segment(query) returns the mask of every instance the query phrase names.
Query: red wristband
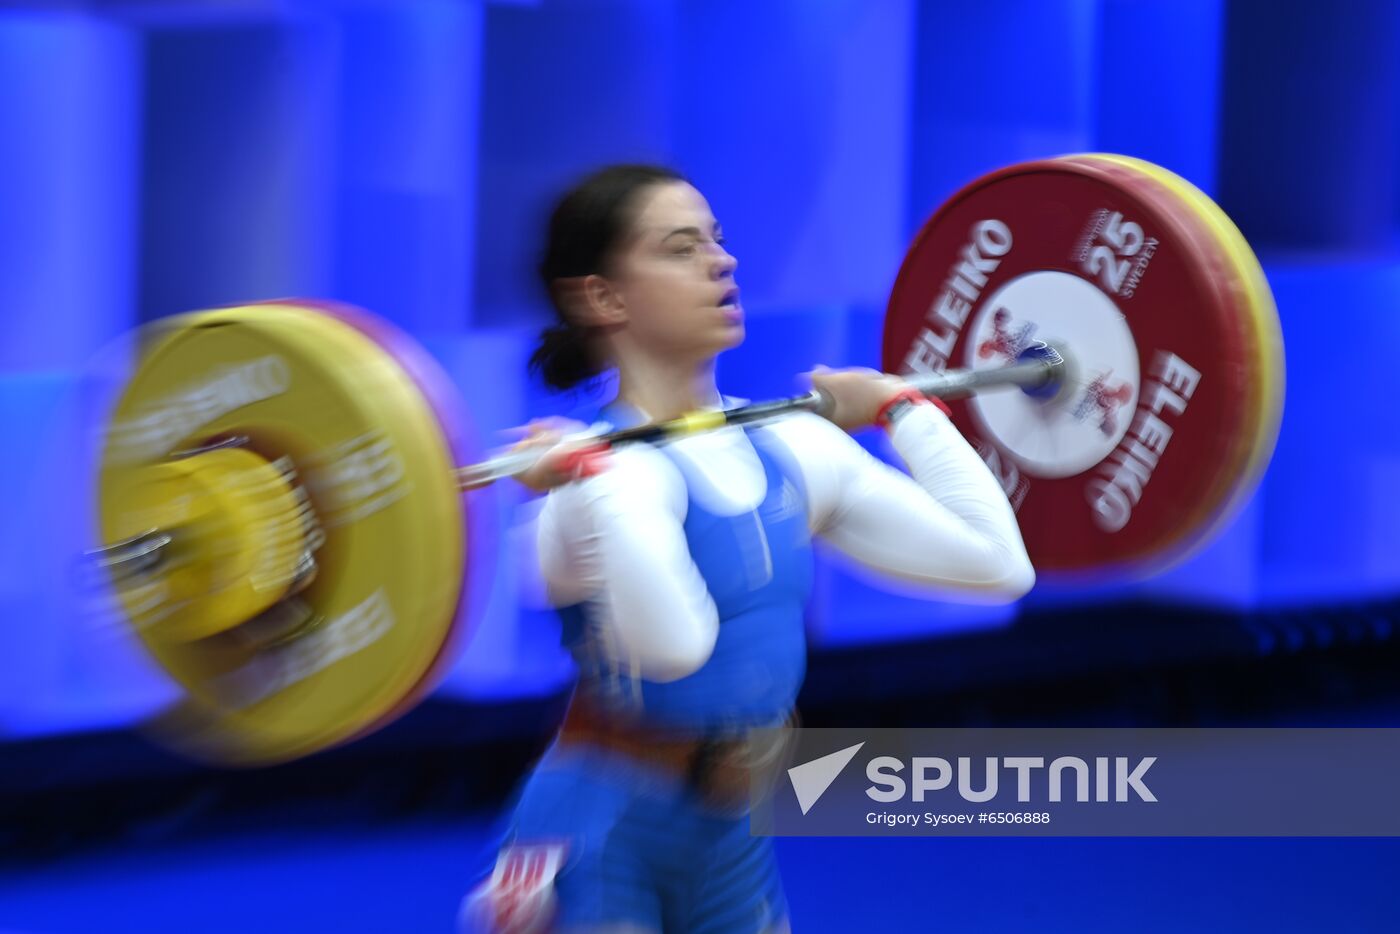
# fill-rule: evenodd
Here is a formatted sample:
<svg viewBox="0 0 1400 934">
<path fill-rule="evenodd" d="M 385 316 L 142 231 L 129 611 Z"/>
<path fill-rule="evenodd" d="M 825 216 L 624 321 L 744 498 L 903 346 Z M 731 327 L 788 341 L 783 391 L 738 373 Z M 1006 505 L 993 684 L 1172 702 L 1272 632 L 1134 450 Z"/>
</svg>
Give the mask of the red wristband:
<svg viewBox="0 0 1400 934">
<path fill-rule="evenodd" d="M 596 476 L 606 470 L 609 465 L 608 453 L 611 445 L 602 442 L 570 452 L 561 460 L 560 470 L 575 479 L 586 479 Z"/>
<path fill-rule="evenodd" d="M 907 387 L 894 395 L 881 406 L 876 415 L 876 423 L 888 428 L 892 426 L 889 421 L 889 416 L 904 403 L 914 406 L 931 403 L 938 407 L 946 415 L 951 415 L 949 408 L 939 399 L 927 396 L 914 387 Z"/>
</svg>

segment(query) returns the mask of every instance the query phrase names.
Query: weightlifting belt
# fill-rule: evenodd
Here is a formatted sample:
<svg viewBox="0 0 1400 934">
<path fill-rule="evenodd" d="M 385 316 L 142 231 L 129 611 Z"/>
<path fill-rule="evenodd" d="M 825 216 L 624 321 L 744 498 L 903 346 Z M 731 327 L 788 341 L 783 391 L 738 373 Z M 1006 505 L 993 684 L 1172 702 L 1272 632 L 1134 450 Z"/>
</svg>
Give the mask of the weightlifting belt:
<svg viewBox="0 0 1400 934">
<path fill-rule="evenodd" d="M 668 774 L 684 779 L 706 804 L 726 813 L 747 809 L 750 781 L 750 763 L 755 761 L 749 738 L 743 734 L 691 735 L 666 731 L 603 714 L 590 702 L 575 694 L 559 732 L 560 745 L 587 744 L 617 752 L 635 761 L 659 768 Z M 786 725 L 795 727 L 797 720 L 795 711 L 789 715 Z"/>
</svg>

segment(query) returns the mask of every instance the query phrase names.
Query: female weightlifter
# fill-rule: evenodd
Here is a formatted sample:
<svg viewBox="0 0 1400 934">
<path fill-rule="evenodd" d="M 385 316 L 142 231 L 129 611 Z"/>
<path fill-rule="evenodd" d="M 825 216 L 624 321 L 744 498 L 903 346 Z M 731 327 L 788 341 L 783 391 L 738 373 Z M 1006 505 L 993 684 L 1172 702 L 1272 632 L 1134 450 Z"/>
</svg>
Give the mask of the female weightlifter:
<svg viewBox="0 0 1400 934">
<path fill-rule="evenodd" d="M 803 611 L 811 583 L 811 536 L 818 535 L 849 556 L 886 574 L 988 601 L 1011 601 L 1029 590 L 1035 578 L 1009 504 L 994 477 L 941 411 L 897 378 L 869 370 L 817 371 L 811 381 L 835 400 L 830 420 L 804 412 L 749 428 L 729 427 L 658 446 L 635 444 L 602 453 L 540 429 L 530 443 L 550 450 L 522 481 L 548 493 L 538 524 L 538 554 L 548 593 L 562 615 L 564 640 L 578 662 L 579 678 L 560 735 L 525 782 L 495 867 L 465 899 L 460 920 L 465 930 L 595 932 L 780 932 L 788 930 L 787 909 L 770 839 L 749 836 L 742 736 L 749 727 L 782 725 L 790 715 L 805 671 Z M 678 173 L 651 166 L 614 166 L 588 177 L 561 200 L 551 218 L 542 274 L 558 316 L 531 361 L 550 384 L 566 389 L 614 368 L 618 395 L 598 416 L 610 428 L 653 422 L 727 404 L 715 385 L 715 358 L 743 341 L 745 325 L 733 259 L 705 198 Z M 877 424 L 886 429 L 913 478 L 872 458 L 845 432 Z"/>
</svg>

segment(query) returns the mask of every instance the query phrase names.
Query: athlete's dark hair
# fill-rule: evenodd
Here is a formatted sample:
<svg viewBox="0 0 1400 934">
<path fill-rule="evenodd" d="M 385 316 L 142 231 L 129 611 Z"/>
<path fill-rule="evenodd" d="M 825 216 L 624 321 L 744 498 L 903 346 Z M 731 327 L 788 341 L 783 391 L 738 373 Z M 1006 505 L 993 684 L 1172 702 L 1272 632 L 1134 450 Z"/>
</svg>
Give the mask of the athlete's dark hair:
<svg viewBox="0 0 1400 934">
<path fill-rule="evenodd" d="M 560 389 L 571 388 L 599 374 L 604 367 L 594 350 L 590 330 L 571 319 L 561 299 L 558 280 L 607 273 L 616 251 L 630 233 L 638 207 L 638 193 L 652 185 L 687 180 L 679 173 L 663 166 L 640 164 L 621 164 L 604 167 L 581 180 L 560 199 L 550 218 L 544 255 L 538 269 L 559 320 L 542 331 L 539 344 L 531 357 L 530 366 L 547 384 Z"/>
</svg>

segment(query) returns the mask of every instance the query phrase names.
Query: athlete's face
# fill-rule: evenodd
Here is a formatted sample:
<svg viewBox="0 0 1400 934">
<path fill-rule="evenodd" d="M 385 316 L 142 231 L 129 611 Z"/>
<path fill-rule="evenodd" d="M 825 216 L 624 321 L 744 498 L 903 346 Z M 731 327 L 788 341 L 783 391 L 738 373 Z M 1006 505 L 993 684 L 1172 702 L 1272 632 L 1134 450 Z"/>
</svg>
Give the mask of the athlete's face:
<svg viewBox="0 0 1400 934">
<path fill-rule="evenodd" d="M 743 312 L 734 275 L 737 262 L 724 248 L 721 229 L 705 199 L 694 187 L 682 181 L 658 184 L 643 192 L 630 237 L 616 261 L 609 281 L 630 339 L 649 352 L 700 361 L 739 344 L 744 337 Z"/>
</svg>

